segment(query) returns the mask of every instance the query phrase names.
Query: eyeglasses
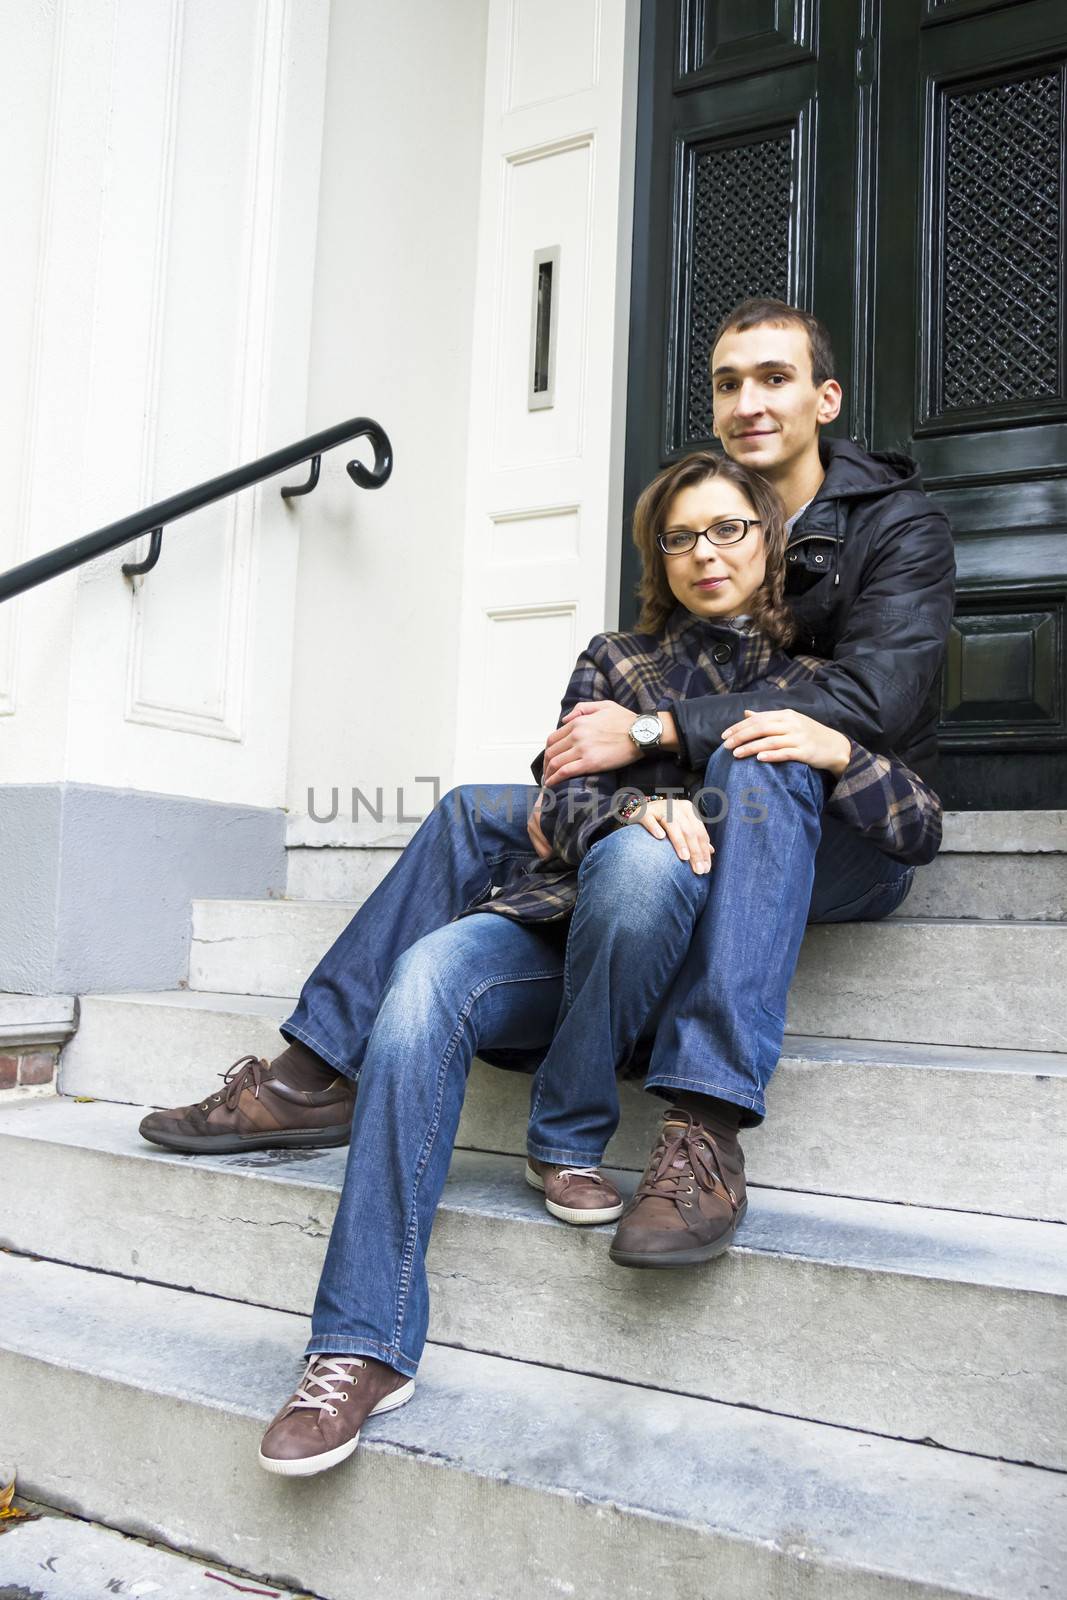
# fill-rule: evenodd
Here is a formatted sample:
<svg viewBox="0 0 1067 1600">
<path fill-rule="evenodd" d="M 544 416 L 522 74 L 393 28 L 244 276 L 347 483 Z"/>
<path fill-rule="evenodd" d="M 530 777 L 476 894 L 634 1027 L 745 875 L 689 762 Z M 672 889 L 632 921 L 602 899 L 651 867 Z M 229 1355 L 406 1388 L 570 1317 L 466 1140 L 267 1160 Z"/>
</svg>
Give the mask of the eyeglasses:
<svg viewBox="0 0 1067 1600">
<path fill-rule="evenodd" d="M 761 526 L 759 519 L 734 518 L 721 521 L 697 532 L 681 529 L 669 530 L 656 536 L 661 551 L 668 555 L 676 555 L 691 552 L 703 534 L 713 546 L 723 546 L 737 543 L 745 537 L 752 526 Z"/>
</svg>

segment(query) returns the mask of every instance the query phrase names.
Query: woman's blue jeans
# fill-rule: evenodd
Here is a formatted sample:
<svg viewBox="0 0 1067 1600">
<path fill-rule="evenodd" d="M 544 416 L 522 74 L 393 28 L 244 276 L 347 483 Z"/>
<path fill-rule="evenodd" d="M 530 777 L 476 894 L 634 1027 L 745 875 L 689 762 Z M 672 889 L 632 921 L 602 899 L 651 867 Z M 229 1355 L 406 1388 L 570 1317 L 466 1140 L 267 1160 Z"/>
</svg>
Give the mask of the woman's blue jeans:
<svg viewBox="0 0 1067 1600">
<path fill-rule="evenodd" d="M 455 1140 L 470 1065 L 478 1049 L 545 1049 L 533 1083 L 528 1149 L 553 1164 L 598 1165 L 619 1118 L 615 1073 L 640 1039 L 652 1048 L 646 1087 L 663 1094 L 682 1088 L 734 1101 L 749 1125 L 764 1117 L 763 1091 L 781 1052 L 786 999 L 806 921 L 869 920 L 890 914 L 906 895 L 913 871 L 823 815 L 822 775 L 801 763 L 743 763 L 723 749 L 709 759 L 705 784 L 725 796 L 707 816 L 715 852 L 711 874 L 697 876 L 670 844 L 632 823 L 595 843 L 579 869 L 579 895 L 569 924 L 522 924 L 498 912 L 452 920 L 535 859 L 525 825 L 537 791 L 523 786 L 469 786 L 447 793 L 311 976 L 282 1031 L 360 1082 L 345 1181 L 321 1277 L 307 1352 L 367 1354 L 413 1376 L 425 1342 L 429 1308 L 424 1256 Z M 759 789 L 765 816 L 741 804 L 741 791 Z"/>
</svg>

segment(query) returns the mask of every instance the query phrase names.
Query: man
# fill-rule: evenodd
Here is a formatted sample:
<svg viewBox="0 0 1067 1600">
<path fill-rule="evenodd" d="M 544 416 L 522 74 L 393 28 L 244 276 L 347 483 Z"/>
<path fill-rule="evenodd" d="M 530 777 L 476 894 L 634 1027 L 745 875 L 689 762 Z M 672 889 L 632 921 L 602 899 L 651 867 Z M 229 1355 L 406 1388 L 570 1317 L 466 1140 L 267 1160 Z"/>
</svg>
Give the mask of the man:
<svg viewBox="0 0 1067 1600">
<path fill-rule="evenodd" d="M 676 700 L 649 718 L 611 701 L 578 702 L 564 716 L 532 770 L 547 790 L 660 754 L 668 765 L 704 773 L 706 785 L 729 792 L 760 755 L 789 755 L 808 716 L 872 749 L 894 755 L 928 779 L 936 750 L 936 685 L 952 612 L 954 561 L 948 522 L 923 495 L 917 471 L 903 456 L 869 454 L 849 442 L 820 442 L 820 429 L 838 417 L 841 401 L 828 335 L 815 317 L 777 301 L 753 299 L 740 305 L 718 328 L 711 357 L 714 432 L 730 456 L 763 474 L 778 489 L 789 523 L 786 598 L 800 626 L 799 651 L 825 658 L 815 676 L 786 686 Z M 223 1088 L 197 1105 L 149 1115 L 140 1126 L 143 1136 L 170 1149 L 208 1153 L 286 1145 L 339 1144 L 347 1138 L 359 1068 L 394 962 L 420 938 L 461 915 L 551 852 L 552 815 L 492 803 L 509 785 L 485 790 L 457 789 L 444 798 L 312 974 L 282 1032 L 289 1047 L 271 1063 L 249 1057 L 230 1068 Z M 727 1248 L 744 1208 L 744 1175 L 737 1130 L 762 1119 L 762 1084 L 777 1059 L 784 1008 L 772 1017 L 747 1083 L 729 1053 L 746 1045 L 735 1033 L 722 1041 L 722 1082 L 691 1082 L 685 1072 L 685 1031 L 700 1025 L 683 1002 L 669 1004 L 656 1043 L 656 1084 L 672 1103 L 636 1196 L 620 1224 L 612 1253 L 623 1264 L 660 1266 L 709 1258 Z M 886 914 L 884 855 L 819 824 L 822 783 L 800 783 L 803 755 L 760 771 L 774 792 L 777 778 L 811 816 L 796 851 L 804 893 L 794 896 L 788 940 L 795 955 L 805 922 Z M 331 1413 L 346 1454 L 368 1412 L 400 1401 L 399 1375 L 375 1359 L 346 1367 L 345 1414 L 337 1423 L 341 1379 L 322 1350 L 323 1378 L 315 1367 L 280 1419 L 317 1429 Z M 751 859 L 732 853 L 733 871 L 748 872 L 753 894 L 730 892 L 728 917 L 713 898 L 696 924 L 690 958 L 678 978 L 690 989 L 732 960 L 732 916 L 757 917 L 777 864 L 766 855 L 767 830 L 751 828 Z M 731 646 L 724 641 L 715 657 L 729 683 Z M 559 1174 L 541 1166 L 547 1199 Z M 578 1204 L 603 1205 L 592 1184 Z M 311 1461 L 315 1446 L 292 1444 Z M 640 719 L 641 744 L 630 734 Z"/>
<path fill-rule="evenodd" d="M 752 299 L 730 312 L 717 331 L 711 357 L 714 433 L 730 456 L 762 474 L 778 490 L 790 530 L 787 600 L 802 629 L 798 650 L 826 657 L 826 668 L 811 682 L 784 694 L 774 691 L 686 700 L 665 717 L 660 747 L 696 766 L 750 710 L 754 712 L 734 753 L 754 753 L 788 723 L 786 708 L 827 722 L 877 751 L 890 751 L 929 780 L 936 757 L 937 681 L 952 612 L 955 560 L 947 521 L 922 492 L 919 472 L 907 457 L 890 453 L 871 455 L 849 442 L 820 442 L 820 429 L 838 416 L 842 398 L 826 328 L 807 313 L 769 299 Z M 543 775 L 534 763 L 534 774 L 550 788 L 569 776 L 614 769 L 637 756 L 628 734 L 634 717 L 623 708 L 604 704 L 573 709 L 547 740 Z"/>
</svg>

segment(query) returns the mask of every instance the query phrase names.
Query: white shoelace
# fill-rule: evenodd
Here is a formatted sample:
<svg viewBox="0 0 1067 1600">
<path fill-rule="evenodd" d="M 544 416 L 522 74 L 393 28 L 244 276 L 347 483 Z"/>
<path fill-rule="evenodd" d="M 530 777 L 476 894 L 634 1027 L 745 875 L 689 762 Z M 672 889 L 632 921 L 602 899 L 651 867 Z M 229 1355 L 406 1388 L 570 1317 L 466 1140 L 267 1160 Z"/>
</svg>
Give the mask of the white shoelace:
<svg viewBox="0 0 1067 1600">
<path fill-rule="evenodd" d="M 603 1179 L 597 1168 L 560 1168 L 557 1174 L 558 1178 L 565 1179 L 572 1177 L 584 1177 L 593 1179 L 603 1184 Z"/>
<path fill-rule="evenodd" d="M 365 1368 L 364 1358 L 354 1357 L 312 1357 L 302 1380 L 290 1404 L 290 1409 L 307 1408 L 326 1411 L 333 1416 L 337 1416 L 337 1409 L 333 1402 L 337 1400 L 348 1400 L 348 1393 L 341 1390 L 343 1385 L 358 1382 L 350 1369 L 354 1367 Z M 321 1394 L 312 1394 L 312 1385 L 321 1390 Z"/>
</svg>

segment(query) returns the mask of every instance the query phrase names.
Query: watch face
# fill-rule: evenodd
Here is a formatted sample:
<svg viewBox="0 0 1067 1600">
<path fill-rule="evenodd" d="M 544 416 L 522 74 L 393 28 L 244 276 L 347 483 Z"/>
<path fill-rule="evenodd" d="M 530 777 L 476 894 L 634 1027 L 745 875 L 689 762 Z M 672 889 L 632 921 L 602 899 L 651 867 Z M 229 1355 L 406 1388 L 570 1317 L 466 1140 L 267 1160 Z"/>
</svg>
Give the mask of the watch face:
<svg viewBox="0 0 1067 1600">
<path fill-rule="evenodd" d="M 638 743 L 645 744 L 651 743 L 658 739 L 661 731 L 661 725 L 657 717 L 643 716 L 636 720 L 631 729 L 633 736 Z"/>
</svg>

